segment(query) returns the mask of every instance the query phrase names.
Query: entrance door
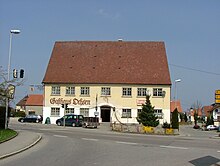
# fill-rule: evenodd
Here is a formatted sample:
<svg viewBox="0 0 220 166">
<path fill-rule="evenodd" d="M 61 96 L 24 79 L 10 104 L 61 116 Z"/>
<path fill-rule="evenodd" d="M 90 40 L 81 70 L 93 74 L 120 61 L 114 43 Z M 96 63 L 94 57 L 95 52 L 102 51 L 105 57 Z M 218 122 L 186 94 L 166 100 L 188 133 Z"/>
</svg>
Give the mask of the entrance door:
<svg viewBox="0 0 220 166">
<path fill-rule="evenodd" d="M 102 122 L 110 122 L 110 119 L 111 107 L 107 106 L 102 106 L 101 109 L 101 114 Z"/>
</svg>

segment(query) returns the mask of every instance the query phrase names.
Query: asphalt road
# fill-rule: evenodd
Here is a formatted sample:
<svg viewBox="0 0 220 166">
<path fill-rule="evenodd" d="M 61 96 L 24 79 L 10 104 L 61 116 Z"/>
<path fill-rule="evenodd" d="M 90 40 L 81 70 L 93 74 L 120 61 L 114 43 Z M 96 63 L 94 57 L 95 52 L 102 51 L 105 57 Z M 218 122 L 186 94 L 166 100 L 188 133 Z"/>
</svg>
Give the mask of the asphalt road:
<svg viewBox="0 0 220 166">
<path fill-rule="evenodd" d="M 55 125 L 29 124 L 13 123 L 10 127 L 20 130 L 27 130 L 40 133 L 42 134 L 43 138 L 40 143 L 39 143 L 30 149 L 17 155 L 4 160 L 0 161 L 0 166 L 15 166 L 27 165 L 36 166 L 34 165 L 49 166 L 51 165 L 56 166 L 70 165 L 77 166 L 88 166 L 92 165 L 101 166 L 141 166 L 145 165 L 154 166 L 200 166 L 206 166 L 220 163 L 220 139 L 216 139 L 211 137 L 169 136 L 161 136 L 145 135 L 121 133 L 112 132 L 107 128 L 91 129 L 78 128 L 54 126 Z M 207 131 L 206 135 L 210 135 Z"/>
</svg>

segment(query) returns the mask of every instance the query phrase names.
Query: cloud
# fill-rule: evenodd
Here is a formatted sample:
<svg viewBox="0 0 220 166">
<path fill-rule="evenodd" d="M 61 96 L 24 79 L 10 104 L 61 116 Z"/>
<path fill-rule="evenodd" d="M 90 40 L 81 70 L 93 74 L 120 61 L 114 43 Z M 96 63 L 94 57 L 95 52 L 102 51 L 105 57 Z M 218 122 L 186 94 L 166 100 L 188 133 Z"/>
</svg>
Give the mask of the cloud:
<svg viewBox="0 0 220 166">
<path fill-rule="evenodd" d="M 98 12 L 99 15 L 106 18 L 114 20 L 116 20 L 120 18 L 120 14 L 118 13 L 111 13 L 107 12 L 103 9 L 99 9 Z"/>
</svg>

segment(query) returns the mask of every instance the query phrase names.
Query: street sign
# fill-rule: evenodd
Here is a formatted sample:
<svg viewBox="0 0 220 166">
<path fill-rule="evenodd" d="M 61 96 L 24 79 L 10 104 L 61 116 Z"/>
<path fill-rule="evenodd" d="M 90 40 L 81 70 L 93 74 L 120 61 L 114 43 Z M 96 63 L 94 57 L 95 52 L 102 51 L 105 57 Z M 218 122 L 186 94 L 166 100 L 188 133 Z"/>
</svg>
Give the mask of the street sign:
<svg viewBox="0 0 220 166">
<path fill-rule="evenodd" d="M 216 90 L 215 93 L 215 102 L 216 104 L 220 104 L 220 90 Z"/>
<path fill-rule="evenodd" d="M 215 102 L 216 104 L 220 104 L 220 99 L 216 99 Z"/>
<path fill-rule="evenodd" d="M 7 89 L 7 97 L 11 99 L 15 98 L 14 97 L 15 90 L 15 86 L 11 84 L 10 84 Z"/>
</svg>

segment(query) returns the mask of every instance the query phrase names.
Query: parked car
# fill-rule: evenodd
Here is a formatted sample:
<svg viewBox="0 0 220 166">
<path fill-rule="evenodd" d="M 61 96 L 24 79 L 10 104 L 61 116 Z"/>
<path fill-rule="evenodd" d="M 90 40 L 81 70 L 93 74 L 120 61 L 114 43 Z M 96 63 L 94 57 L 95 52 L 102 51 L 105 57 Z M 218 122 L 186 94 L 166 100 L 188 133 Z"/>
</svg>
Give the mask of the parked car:
<svg viewBox="0 0 220 166">
<path fill-rule="evenodd" d="M 208 130 L 217 130 L 219 128 L 217 126 L 213 125 L 209 125 L 205 128 Z"/>
<path fill-rule="evenodd" d="M 65 126 L 71 126 L 75 127 L 78 126 L 82 126 L 84 117 L 82 116 L 84 115 L 67 114 L 69 115 L 65 115 Z M 64 124 L 64 117 L 61 118 L 56 120 L 56 124 L 59 126 L 63 126 Z"/>
<path fill-rule="evenodd" d="M 23 123 L 24 122 L 33 122 L 38 123 L 42 122 L 43 119 L 41 115 L 28 115 L 25 117 L 19 118 L 18 121 Z"/>
</svg>

